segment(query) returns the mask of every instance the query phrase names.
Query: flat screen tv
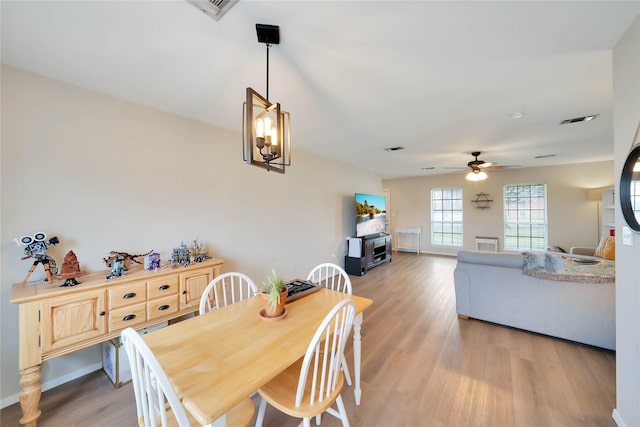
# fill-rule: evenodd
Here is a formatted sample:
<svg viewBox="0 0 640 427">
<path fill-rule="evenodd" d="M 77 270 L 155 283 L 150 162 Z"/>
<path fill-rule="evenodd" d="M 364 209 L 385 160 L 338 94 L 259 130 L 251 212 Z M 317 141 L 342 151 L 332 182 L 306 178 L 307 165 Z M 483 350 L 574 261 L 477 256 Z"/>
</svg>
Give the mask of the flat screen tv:
<svg viewBox="0 0 640 427">
<path fill-rule="evenodd" d="M 373 235 L 378 235 L 387 231 L 386 204 L 386 200 L 385 196 L 367 194 L 355 193 L 356 217 L 356 237 L 363 237 Z"/>
</svg>

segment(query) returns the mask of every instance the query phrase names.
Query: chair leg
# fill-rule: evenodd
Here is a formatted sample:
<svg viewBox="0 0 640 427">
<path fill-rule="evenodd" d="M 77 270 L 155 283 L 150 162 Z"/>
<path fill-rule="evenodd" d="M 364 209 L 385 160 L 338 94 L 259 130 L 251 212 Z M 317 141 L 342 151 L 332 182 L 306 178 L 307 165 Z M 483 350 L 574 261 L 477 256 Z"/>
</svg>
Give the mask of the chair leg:
<svg viewBox="0 0 640 427">
<path fill-rule="evenodd" d="M 338 395 L 336 401 L 337 407 L 338 405 L 338 410 L 340 414 L 343 427 L 350 427 L 350 426 L 345 408 L 341 395 Z"/>
<path fill-rule="evenodd" d="M 350 373 L 344 354 L 343 354 L 341 359 L 342 367 L 345 379 L 346 383 L 347 381 L 348 386 L 351 386 L 352 384 L 351 380 Z"/>
<path fill-rule="evenodd" d="M 310 427 L 310 419 L 309 417 L 305 417 L 303 420 L 303 426 L 306 427 Z"/>
<path fill-rule="evenodd" d="M 260 404 L 259 406 L 259 410 L 256 418 L 255 427 L 262 427 L 263 422 L 266 409 L 266 405 L 267 403 L 265 399 L 261 398 Z"/>
<path fill-rule="evenodd" d="M 321 423 L 321 414 L 317 414 L 315 418 L 316 424 L 318 427 Z"/>
</svg>

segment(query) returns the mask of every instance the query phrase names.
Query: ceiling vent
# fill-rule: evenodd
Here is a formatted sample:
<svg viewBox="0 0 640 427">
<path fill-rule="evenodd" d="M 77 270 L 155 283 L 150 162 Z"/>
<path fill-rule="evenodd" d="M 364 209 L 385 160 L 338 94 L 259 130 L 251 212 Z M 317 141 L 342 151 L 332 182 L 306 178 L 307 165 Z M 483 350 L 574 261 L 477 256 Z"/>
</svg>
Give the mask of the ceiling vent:
<svg viewBox="0 0 640 427">
<path fill-rule="evenodd" d="M 594 114 L 596 115 L 592 115 L 580 117 L 569 119 L 564 120 L 560 122 L 560 125 L 579 122 L 588 121 L 595 119 L 598 115 L 599 114 Z"/>
<path fill-rule="evenodd" d="M 202 12 L 216 20 L 220 20 L 223 15 L 239 1 L 237 0 L 185 0 L 185 1 L 198 9 Z"/>
<path fill-rule="evenodd" d="M 391 152 L 396 151 L 402 150 L 405 148 L 401 146 L 394 146 L 396 147 L 391 147 L 385 148 L 385 151 Z"/>
</svg>

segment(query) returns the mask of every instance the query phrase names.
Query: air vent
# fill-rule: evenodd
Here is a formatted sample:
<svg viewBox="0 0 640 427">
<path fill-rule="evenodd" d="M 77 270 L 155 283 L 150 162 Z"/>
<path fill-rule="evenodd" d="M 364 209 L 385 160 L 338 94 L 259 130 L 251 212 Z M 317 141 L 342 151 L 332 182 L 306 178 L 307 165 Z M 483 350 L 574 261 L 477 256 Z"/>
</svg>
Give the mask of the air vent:
<svg viewBox="0 0 640 427">
<path fill-rule="evenodd" d="M 580 117 L 569 119 L 564 120 L 560 122 L 560 125 L 579 122 L 588 121 L 595 119 L 598 115 L 599 114 L 594 114 L 596 115 L 592 115 L 581 117 Z"/>
<path fill-rule="evenodd" d="M 223 15 L 239 1 L 237 0 L 185 0 L 185 1 L 198 9 L 202 12 L 216 20 L 220 20 Z"/>
<path fill-rule="evenodd" d="M 555 154 L 549 154 L 545 155 L 541 155 L 535 156 L 535 159 L 539 159 L 555 157 L 557 155 Z"/>
<path fill-rule="evenodd" d="M 396 147 L 392 147 L 384 148 L 386 149 L 384 150 L 389 152 L 402 150 L 405 148 L 401 146 L 394 146 Z"/>
</svg>

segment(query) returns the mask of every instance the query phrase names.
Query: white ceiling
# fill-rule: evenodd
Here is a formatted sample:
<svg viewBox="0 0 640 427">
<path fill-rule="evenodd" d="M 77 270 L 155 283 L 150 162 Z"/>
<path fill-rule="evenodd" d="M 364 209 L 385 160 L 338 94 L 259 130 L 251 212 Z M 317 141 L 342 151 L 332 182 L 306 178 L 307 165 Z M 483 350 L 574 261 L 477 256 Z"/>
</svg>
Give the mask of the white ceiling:
<svg viewBox="0 0 640 427">
<path fill-rule="evenodd" d="M 612 49 L 640 11 L 640 1 L 496 2 L 365 1 L 240 1 L 218 22 L 183 1 L 1 1 L 2 63 L 240 132 L 245 88 L 249 86 L 266 94 L 266 46 L 257 42 L 255 23 L 280 25 L 281 44 L 271 47 L 269 96 L 291 114 L 293 150 L 302 149 L 349 163 L 389 178 L 448 173 L 447 167 L 465 166 L 474 150 L 483 151 L 482 159 L 504 165 L 538 166 L 613 159 Z M 560 120 L 599 113 L 595 121 L 559 126 Z M 514 111 L 525 111 L 524 118 L 511 119 Z M 386 152 L 385 147 L 404 146 L 402 151 Z M 555 157 L 534 159 L 552 153 Z"/>
</svg>

